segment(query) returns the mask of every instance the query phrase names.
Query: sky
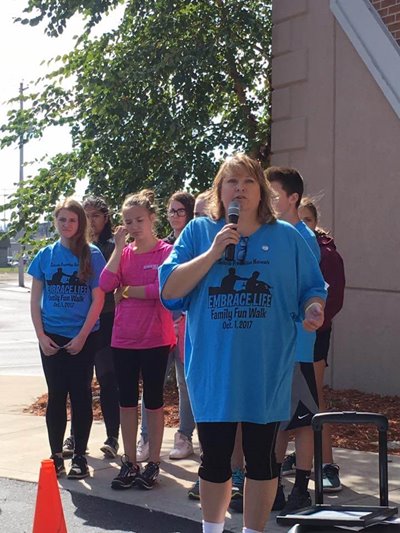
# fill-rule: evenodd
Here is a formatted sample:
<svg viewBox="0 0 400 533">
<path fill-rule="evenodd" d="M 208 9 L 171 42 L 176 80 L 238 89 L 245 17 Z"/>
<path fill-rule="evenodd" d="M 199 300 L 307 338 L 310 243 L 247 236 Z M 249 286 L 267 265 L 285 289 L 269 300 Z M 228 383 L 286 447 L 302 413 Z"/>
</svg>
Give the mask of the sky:
<svg viewBox="0 0 400 533">
<path fill-rule="evenodd" d="M 44 34 L 44 23 L 34 27 L 13 22 L 14 18 L 21 16 L 24 18 L 23 11 L 29 0 L 1 0 L 0 34 L 0 125 L 6 121 L 7 111 L 12 108 L 5 102 L 18 95 L 20 83 L 23 82 L 24 86 L 29 86 L 31 82 L 47 71 L 46 65 L 41 65 L 43 60 L 48 60 L 73 48 L 73 36 L 79 33 L 83 25 L 82 21 L 76 16 L 69 22 L 64 33 L 59 38 L 50 38 Z M 25 162 L 37 159 L 47 154 L 51 156 L 61 150 L 67 150 L 71 145 L 67 129 L 54 128 L 39 140 L 31 141 L 24 146 L 24 158 Z M 15 191 L 19 178 L 19 149 L 17 145 L 0 151 L 0 204 L 4 203 L 6 196 Z M 115 25 L 121 14 L 122 9 L 110 16 L 108 21 L 103 24 L 97 33 Z M 29 166 L 24 168 L 24 178 L 33 174 L 37 166 Z"/>
</svg>

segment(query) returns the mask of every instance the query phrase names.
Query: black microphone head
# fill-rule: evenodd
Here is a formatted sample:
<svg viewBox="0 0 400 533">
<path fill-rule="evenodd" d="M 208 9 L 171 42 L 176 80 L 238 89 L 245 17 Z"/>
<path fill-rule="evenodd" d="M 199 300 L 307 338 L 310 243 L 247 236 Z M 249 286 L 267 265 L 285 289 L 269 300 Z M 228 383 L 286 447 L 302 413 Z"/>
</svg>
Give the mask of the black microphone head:
<svg viewBox="0 0 400 533">
<path fill-rule="evenodd" d="M 238 201 L 236 200 L 232 200 L 229 205 L 228 208 L 228 219 L 230 223 L 237 223 L 239 218 L 240 210 L 240 205 Z"/>
</svg>

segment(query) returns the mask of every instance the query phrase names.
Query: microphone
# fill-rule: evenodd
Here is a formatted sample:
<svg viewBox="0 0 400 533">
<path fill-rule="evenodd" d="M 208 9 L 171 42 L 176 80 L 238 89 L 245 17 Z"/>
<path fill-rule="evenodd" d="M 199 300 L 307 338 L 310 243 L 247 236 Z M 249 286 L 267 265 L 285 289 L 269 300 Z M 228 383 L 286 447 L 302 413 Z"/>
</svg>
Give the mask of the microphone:
<svg viewBox="0 0 400 533">
<path fill-rule="evenodd" d="M 240 205 L 237 200 L 233 200 L 229 205 L 228 210 L 228 219 L 229 223 L 233 223 L 237 224 L 239 219 L 240 209 Z M 225 250 L 225 261 L 233 261 L 235 256 L 235 244 L 228 244 Z"/>
</svg>

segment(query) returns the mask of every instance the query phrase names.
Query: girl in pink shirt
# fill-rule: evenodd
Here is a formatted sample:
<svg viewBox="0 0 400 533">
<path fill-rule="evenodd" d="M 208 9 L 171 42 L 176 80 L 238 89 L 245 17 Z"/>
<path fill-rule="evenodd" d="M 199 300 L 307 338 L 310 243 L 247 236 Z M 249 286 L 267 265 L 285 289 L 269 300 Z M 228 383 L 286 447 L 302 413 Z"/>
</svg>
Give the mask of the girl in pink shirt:
<svg viewBox="0 0 400 533">
<path fill-rule="evenodd" d="M 163 386 L 169 351 L 176 341 L 171 313 L 164 308 L 159 300 L 158 268 L 169 255 L 172 246 L 158 239 L 153 231 L 156 220 L 156 209 L 153 191 L 145 190 L 126 198 L 122 207 L 123 225 L 117 228 L 115 234 L 115 249 L 100 277 L 100 287 L 107 292 L 115 290 L 116 309 L 111 342 L 119 389 L 121 428 L 125 454 L 121 458 L 122 463 L 120 472 L 111 485 L 113 489 L 125 489 L 136 485 L 146 489 L 152 488 L 159 474 L 160 451 L 162 442 L 164 425 L 163 402 Z M 139 379 L 142 375 L 144 400 L 148 417 L 150 453 L 149 462 L 141 474 L 136 459 L 136 440 L 138 421 Z M 126 245 L 127 234 L 135 241 Z"/>
</svg>

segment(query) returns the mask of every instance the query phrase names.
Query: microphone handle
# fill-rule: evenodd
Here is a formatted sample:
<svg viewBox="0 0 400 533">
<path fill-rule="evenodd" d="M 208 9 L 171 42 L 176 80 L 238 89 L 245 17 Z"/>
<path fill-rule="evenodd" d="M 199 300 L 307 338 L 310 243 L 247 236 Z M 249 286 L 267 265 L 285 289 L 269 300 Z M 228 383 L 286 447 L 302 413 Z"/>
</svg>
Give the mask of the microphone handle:
<svg viewBox="0 0 400 533">
<path fill-rule="evenodd" d="M 235 245 L 233 244 L 229 244 L 225 249 L 225 260 L 228 261 L 233 261 L 235 256 Z M 237 224 L 240 217 L 236 214 L 230 214 L 229 216 L 228 214 L 228 219 L 229 223 L 232 223 Z"/>
<path fill-rule="evenodd" d="M 235 246 L 234 244 L 230 244 L 226 246 L 225 251 L 225 260 L 228 261 L 233 261 L 235 256 Z"/>
</svg>

